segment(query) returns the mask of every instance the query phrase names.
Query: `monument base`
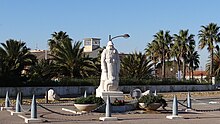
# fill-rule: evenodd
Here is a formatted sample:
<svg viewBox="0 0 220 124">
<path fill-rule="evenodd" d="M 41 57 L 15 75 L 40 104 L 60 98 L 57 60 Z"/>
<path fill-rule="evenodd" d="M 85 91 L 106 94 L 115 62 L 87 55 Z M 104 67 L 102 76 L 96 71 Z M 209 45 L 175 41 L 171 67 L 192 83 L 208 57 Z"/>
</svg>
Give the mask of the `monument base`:
<svg viewBox="0 0 220 124">
<path fill-rule="evenodd" d="M 110 102 L 113 103 L 116 99 L 120 100 L 124 100 L 124 97 L 123 92 L 119 91 L 105 91 L 99 92 L 101 91 L 96 90 L 96 97 L 101 97 L 105 102 L 107 100 L 107 96 L 111 97 L 110 98 Z"/>
</svg>

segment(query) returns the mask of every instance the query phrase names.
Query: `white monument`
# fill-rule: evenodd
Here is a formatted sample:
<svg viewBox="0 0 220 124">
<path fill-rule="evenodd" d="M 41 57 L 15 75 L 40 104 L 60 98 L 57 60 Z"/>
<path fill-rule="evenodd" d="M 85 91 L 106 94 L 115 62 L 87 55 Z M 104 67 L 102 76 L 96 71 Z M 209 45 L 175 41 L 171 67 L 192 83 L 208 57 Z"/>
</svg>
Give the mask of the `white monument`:
<svg viewBox="0 0 220 124">
<path fill-rule="evenodd" d="M 53 89 L 49 89 L 48 92 L 48 100 L 54 101 L 55 100 L 60 100 L 60 98 L 55 92 Z"/>
<path fill-rule="evenodd" d="M 100 84 L 98 88 L 96 90 L 96 97 L 102 97 L 105 101 L 107 97 L 108 94 L 110 96 L 110 100 L 111 102 L 115 100 L 116 98 L 120 100 L 124 100 L 124 97 L 123 92 L 119 91 L 118 87 L 119 83 L 119 78 L 120 64 L 120 60 L 117 49 L 114 48 L 114 45 L 112 41 L 108 41 L 106 49 L 104 49 L 101 55 L 101 68 L 102 72 L 101 75 Z"/>
</svg>

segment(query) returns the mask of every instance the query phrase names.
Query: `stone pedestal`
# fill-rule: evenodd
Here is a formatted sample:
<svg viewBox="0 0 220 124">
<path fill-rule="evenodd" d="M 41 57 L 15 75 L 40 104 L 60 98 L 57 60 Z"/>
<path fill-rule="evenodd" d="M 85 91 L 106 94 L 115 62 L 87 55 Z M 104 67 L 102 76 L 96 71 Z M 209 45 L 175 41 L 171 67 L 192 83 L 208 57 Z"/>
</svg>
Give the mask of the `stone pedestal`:
<svg viewBox="0 0 220 124">
<path fill-rule="evenodd" d="M 99 92 L 101 91 L 96 90 L 96 97 L 100 97 L 104 99 L 105 103 L 107 99 L 107 94 L 110 98 L 110 101 L 112 104 L 115 100 L 116 99 L 120 100 L 124 100 L 124 97 L 123 92 L 119 91 L 105 91 Z"/>
</svg>

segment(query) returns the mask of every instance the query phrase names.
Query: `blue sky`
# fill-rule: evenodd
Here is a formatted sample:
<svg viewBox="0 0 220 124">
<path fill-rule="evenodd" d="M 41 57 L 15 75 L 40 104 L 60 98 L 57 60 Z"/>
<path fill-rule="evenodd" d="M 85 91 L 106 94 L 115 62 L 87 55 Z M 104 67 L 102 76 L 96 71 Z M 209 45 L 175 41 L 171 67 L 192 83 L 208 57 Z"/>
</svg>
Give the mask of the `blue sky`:
<svg viewBox="0 0 220 124">
<path fill-rule="evenodd" d="M 201 25 L 207 25 L 212 22 L 217 23 L 220 27 L 220 20 L 219 9 L 220 1 L 216 0 L 140 0 L 58 0 L 0 0 L 0 42 L 4 42 L 9 39 L 23 40 L 31 49 L 39 48 L 37 49 L 48 49 L 47 42 L 53 32 L 64 31 L 75 41 L 81 41 L 85 38 L 92 37 L 96 37 L 101 38 L 101 46 L 107 45 L 108 35 L 116 36 L 120 34 L 129 33 L 131 37 L 128 39 L 119 38 L 114 40 L 114 43 L 119 52 L 128 53 L 136 51 L 143 51 L 147 44 L 152 41 L 154 34 L 161 30 L 169 30 L 171 34 L 177 33 L 182 29 L 189 29 L 189 32 L 197 36 L 195 38 L 198 48 L 198 40 L 197 38 L 198 32 L 201 28 Z M 208 55 L 209 55 L 206 49 L 198 50 L 200 55 L 202 68 L 204 68 Z"/>
</svg>

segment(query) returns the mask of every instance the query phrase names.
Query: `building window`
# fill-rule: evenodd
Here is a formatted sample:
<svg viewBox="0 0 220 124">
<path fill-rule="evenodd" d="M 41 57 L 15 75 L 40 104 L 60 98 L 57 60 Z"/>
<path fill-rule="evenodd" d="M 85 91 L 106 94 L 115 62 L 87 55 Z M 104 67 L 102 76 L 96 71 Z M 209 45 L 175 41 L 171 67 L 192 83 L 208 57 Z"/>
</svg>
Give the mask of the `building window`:
<svg viewBox="0 0 220 124">
<path fill-rule="evenodd" d="M 91 46 L 91 41 L 84 41 L 84 46 Z"/>
<path fill-rule="evenodd" d="M 97 40 L 93 40 L 93 45 L 99 45 L 99 41 Z"/>
</svg>

